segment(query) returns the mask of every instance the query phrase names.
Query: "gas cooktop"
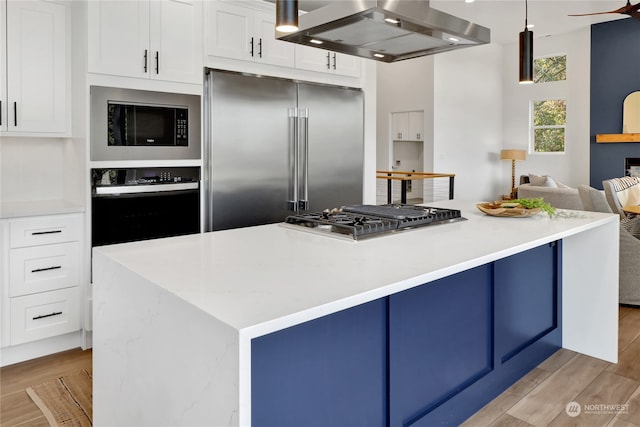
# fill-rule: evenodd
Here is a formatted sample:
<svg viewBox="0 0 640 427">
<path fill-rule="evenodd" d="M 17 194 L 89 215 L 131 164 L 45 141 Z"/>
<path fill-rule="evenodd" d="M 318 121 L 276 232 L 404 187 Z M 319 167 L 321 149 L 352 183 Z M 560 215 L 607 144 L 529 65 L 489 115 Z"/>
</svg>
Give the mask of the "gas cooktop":
<svg viewBox="0 0 640 427">
<path fill-rule="evenodd" d="M 459 210 L 412 205 L 396 204 L 386 205 L 360 205 L 344 206 L 339 209 L 326 210 L 322 212 L 310 213 L 303 213 L 286 217 L 285 223 L 301 227 L 307 231 L 319 232 L 337 236 L 347 236 L 355 240 L 431 225 L 464 220 Z"/>
</svg>

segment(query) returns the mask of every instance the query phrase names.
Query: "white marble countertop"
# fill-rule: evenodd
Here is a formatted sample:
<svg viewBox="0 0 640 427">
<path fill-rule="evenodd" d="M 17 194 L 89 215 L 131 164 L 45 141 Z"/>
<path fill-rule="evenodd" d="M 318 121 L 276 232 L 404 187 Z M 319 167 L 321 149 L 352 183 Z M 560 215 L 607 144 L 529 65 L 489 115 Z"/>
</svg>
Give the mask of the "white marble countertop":
<svg viewBox="0 0 640 427">
<path fill-rule="evenodd" d="M 369 301 L 480 265 L 617 220 L 617 215 L 563 210 L 560 217 L 550 218 L 545 214 L 524 218 L 497 218 L 482 214 L 472 202 L 448 201 L 428 205 L 460 209 L 467 221 L 431 226 L 355 242 L 299 231 L 277 224 L 94 248 L 96 256 L 104 255 L 239 331 L 245 336 L 255 337 Z"/>
<path fill-rule="evenodd" d="M 65 200 L 43 200 L 40 201 L 6 202 L 0 203 L 0 219 L 21 217 L 73 213 L 80 213 L 85 211 L 84 207 L 72 203 Z"/>
</svg>

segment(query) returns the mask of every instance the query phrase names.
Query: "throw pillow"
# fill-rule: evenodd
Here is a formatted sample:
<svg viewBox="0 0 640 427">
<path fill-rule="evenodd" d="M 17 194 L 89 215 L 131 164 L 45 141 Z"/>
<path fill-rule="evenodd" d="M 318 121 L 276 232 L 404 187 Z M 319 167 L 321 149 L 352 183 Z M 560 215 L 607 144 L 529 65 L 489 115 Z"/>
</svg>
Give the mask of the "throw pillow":
<svg viewBox="0 0 640 427">
<path fill-rule="evenodd" d="M 539 186 L 544 187 L 557 188 L 558 186 L 554 180 L 549 176 L 545 175 L 546 176 L 540 176 L 533 174 L 529 174 L 529 176 L 530 182 L 532 186 Z"/>
</svg>

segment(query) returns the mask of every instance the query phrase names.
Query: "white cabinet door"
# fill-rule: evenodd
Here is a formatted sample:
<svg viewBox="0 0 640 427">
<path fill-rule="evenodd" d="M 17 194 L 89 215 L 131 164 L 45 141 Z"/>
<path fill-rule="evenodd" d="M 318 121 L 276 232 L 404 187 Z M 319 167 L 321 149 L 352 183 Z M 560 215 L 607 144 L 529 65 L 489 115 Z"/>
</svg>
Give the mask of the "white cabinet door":
<svg viewBox="0 0 640 427">
<path fill-rule="evenodd" d="M 392 113 L 392 139 L 397 141 L 408 140 L 410 139 L 408 135 L 409 119 L 408 113 L 401 112 L 399 113 Z"/>
<path fill-rule="evenodd" d="M 149 50 L 149 1 L 87 1 L 88 23 L 88 72 L 133 77 L 149 77 L 152 65 L 152 54 Z"/>
<path fill-rule="evenodd" d="M 7 131 L 17 133 L 66 133 L 67 126 L 67 10 L 65 5 L 43 1 L 8 1 L 7 6 L 6 26 L 7 40 L 6 70 L 7 76 Z"/>
<path fill-rule="evenodd" d="M 257 52 L 256 47 L 256 41 L 253 36 L 254 16 L 252 10 L 236 5 L 220 1 L 212 2 L 209 11 L 207 30 L 208 35 L 207 52 L 208 55 L 244 60 L 253 60 L 253 53 Z"/>
<path fill-rule="evenodd" d="M 322 72 L 330 72 L 331 62 L 331 56 L 332 52 L 326 50 L 295 44 L 295 67 L 299 69 Z"/>
<path fill-rule="evenodd" d="M 203 79 L 202 62 L 202 1 L 164 0 L 162 1 L 152 1 L 150 9 L 150 51 L 152 55 L 150 77 L 162 80 L 198 83 L 202 83 Z"/>
<path fill-rule="evenodd" d="M 413 111 L 408 113 L 408 135 L 411 140 L 419 141 L 423 141 L 424 137 L 424 113 L 421 111 Z"/>
<path fill-rule="evenodd" d="M 241 5 L 222 1 L 212 2 L 209 11 L 207 32 L 208 36 L 207 51 L 208 55 L 280 66 L 292 67 L 294 62 L 294 48 L 291 43 L 275 40 L 275 11 L 266 12 L 245 7 Z"/>
<path fill-rule="evenodd" d="M 275 12 L 271 13 L 255 11 L 254 26 L 255 35 L 259 38 L 258 55 L 254 55 L 255 60 L 263 63 L 287 67 L 294 67 L 294 46 L 292 43 L 280 41 L 275 38 Z"/>
<path fill-rule="evenodd" d="M 361 66 L 362 60 L 358 57 L 352 55 L 348 55 L 340 53 L 333 53 L 332 64 L 333 69 L 335 74 L 352 77 L 360 77 L 361 73 Z"/>
<path fill-rule="evenodd" d="M 295 67 L 299 69 L 322 72 L 352 77 L 360 77 L 361 69 L 361 59 L 357 57 L 302 45 L 295 45 Z"/>
<path fill-rule="evenodd" d="M 7 123 L 8 117 L 7 115 L 8 107 L 6 79 L 7 66 L 6 59 L 6 2 L 0 2 L 0 132 L 7 130 Z"/>
</svg>

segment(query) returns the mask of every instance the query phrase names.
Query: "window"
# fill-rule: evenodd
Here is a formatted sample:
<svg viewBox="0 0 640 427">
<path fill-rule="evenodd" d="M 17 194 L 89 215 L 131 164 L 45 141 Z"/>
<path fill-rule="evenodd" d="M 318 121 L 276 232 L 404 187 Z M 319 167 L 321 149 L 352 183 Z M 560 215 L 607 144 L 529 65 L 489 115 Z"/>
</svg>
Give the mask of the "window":
<svg viewBox="0 0 640 427">
<path fill-rule="evenodd" d="M 566 102 L 564 99 L 551 99 L 547 100 L 532 101 L 533 126 L 532 151 L 535 153 L 564 153 L 565 149 Z"/>
<path fill-rule="evenodd" d="M 541 83 L 566 80 L 566 55 L 560 55 L 558 56 L 546 57 L 534 59 L 534 83 Z"/>
</svg>

